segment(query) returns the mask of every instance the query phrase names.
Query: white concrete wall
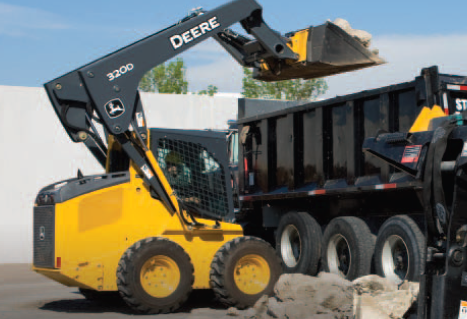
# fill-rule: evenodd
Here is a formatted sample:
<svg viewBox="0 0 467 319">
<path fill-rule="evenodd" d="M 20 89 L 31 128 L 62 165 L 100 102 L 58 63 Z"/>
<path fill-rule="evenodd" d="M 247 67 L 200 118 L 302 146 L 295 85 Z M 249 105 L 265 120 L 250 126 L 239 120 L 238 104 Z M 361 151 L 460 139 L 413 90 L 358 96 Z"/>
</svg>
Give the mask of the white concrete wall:
<svg viewBox="0 0 467 319">
<path fill-rule="evenodd" d="M 97 174 L 103 172 L 100 166 L 84 145 L 71 142 L 61 125 L 43 89 L 18 87 L 0 86 L 0 175 L 1 179 L 0 204 L 0 263 L 32 263 L 32 209 L 35 196 L 40 189 L 48 184 L 75 176 L 78 168 L 85 174 Z M 227 127 L 227 120 L 236 118 L 237 108 L 237 97 L 216 97 L 185 95 L 170 95 L 143 93 L 142 98 L 149 127 L 158 127 L 190 129 L 222 129 Z"/>
</svg>

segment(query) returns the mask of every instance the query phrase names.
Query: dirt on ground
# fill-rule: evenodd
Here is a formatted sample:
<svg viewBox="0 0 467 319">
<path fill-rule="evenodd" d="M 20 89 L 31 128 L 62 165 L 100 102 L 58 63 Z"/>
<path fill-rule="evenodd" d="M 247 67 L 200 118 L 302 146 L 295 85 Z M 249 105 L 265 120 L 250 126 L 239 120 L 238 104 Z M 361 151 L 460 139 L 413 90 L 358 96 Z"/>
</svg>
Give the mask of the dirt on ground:
<svg viewBox="0 0 467 319">
<path fill-rule="evenodd" d="M 254 307 L 246 310 L 228 309 L 216 301 L 212 290 L 195 290 L 187 302 L 176 313 L 145 316 L 160 319 L 180 319 L 184 318 L 195 319 L 271 319 L 332 319 L 336 318 L 375 319 L 401 318 L 414 302 L 418 293 L 418 284 L 406 282 L 398 286 L 383 278 L 373 275 L 360 278 L 351 282 L 332 274 L 322 273 L 315 277 L 298 274 L 283 274 L 276 284 L 273 296 L 263 296 Z M 20 264 L 0 265 L 0 319 L 44 319 L 59 318 L 113 319 L 136 318 L 133 312 L 123 304 L 112 304 L 104 305 L 85 300 L 76 288 L 65 287 L 33 272 L 30 265 Z"/>
<path fill-rule="evenodd" d="M 399 286 L 381 277 L 374 275 L 365 276 L 351 282 L 329 273 L 321 273 L 316 277 L 299 274 L 285 274 L 281 276 L 274 289 L 274 297 L 263 296 L 254 307 L 243 312 L 230 307 L 227 313 L 228 316 L 250 319 L 267 319 L 271 318 L 288 319 L 301 319 L 305 318 L 316 319 L 344 319 L 351 318 L 360 319 L 364 318 L 383 319 L 403 318 L 409 309 L 414 303 L 418 294 L 418 284 L 405 282 Z"/>
</svg>

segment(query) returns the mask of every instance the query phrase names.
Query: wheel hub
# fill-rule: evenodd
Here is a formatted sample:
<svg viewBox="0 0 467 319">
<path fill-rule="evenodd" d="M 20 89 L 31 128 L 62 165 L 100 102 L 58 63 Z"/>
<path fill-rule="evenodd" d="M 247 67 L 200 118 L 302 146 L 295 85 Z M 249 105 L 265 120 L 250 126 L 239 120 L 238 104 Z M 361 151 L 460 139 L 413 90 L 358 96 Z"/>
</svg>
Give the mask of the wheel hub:
<svg viewBox="0 0 467 319">
<path fill-rule="evenodd" d="M 301 241 L 299 233 L 297 229 L 293 224 L 288 224 L 284 229 L 282 233 L 281 240 L 281 256 L 284 262 L 287 266 L 291 268 L 295 267 L 298 263 L 300 259 L 301 247 Z"/>
<path fill-rule="evenodd" d="M 141 269 L 140 278 L 141 284 L 144 290 L 150 295 L 157 298 L 165 298 L 172 294 L 177 288 L 180 282 L 180 271 L 176 262 L 168 256 L 159 255 L 151 258 L 146 261 Z"/>
<path fill-rule="evenodd" d="M 330 272 L 338 275 L 344 278 L 346 277 L 350 269 L 351 265 L 351 254 L 348 242 L 341 234 L 337 234 L 332 236 L 329 242 L 327 249 L 327 262 Z"/>
<path fill-rule="evenodd" d="M 408 273 L 410 264 L 407 246 L 404 240 L 400 236 L 396 235 L 392 235 L 388 237 L 383 246 L 382 255 L 382 266 L 385 277 L 391 280 L 397 284 L 400 284 L 406 277 Z"/>
<path fill-rule="evenodd" d="M 245 294 L 254 295 L 261 293 L 268 286 L 270 279 L 270 270 L 269 266 L 267 262 L 264 258 L 260 256 L 255 254 L 247 255 L 239 259 L 235 266 L 234 271 L 234 280 L 238 289 Z"/>
</svg>

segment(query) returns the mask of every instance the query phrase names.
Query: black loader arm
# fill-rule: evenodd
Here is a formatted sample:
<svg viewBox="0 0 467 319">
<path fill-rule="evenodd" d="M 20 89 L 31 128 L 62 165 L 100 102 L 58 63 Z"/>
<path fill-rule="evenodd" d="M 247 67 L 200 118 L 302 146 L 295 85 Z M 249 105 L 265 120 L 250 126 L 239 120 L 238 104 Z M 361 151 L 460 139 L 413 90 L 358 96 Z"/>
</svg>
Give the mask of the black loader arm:
<svg viewBox="0 0 467 319">
<path fill-rule="evenodd" d="M 45 84 L 46 91 L 61 122 L 73 142 L 84 142 L 99 162 L 105 167 L 107 149 L 92 123 L 93 119 L 101 123 L 106 133 L 112 135 L 119 142 L 126 153 L 141 169 L 145 176 L 145 180 L 163 201 L 171 212 L 175 209 L 155 170 L 154 165 L 148 157 L 148 150 L 146 146 L 147 132 L 146 123 L 138 90 L 139 82 L 146 72 L 158 65 L 174 57 L 210 37 L 215 36 L 236 22 L 240 22 L 246 31 L 260 38 L 256 56 L 272 56 L 278 59 L 296 59 L 296 56 L 279 34 L 269 28 L 261 18 L 262 8 L 255 0 L 235 0 L 208 12 L 197 12 L 169 27 Z M 134 138 L 132 132 L 138 137 Z"/>
<path fill-rule="evenodd" d="M 74 141 L 81 141 L 77 135 L 79 131 L 89 131 L 89 123 L 84 116 L 91 111 L 95 111 L 109 133 L 117 135 L 127 131 L 130 124 L 134 117 L 137 107 L 140 103 L 137 90 L 140 80 L 147 71 L 179 54 L 206 39 L 224 31 L 227 27 L 239 21 L 246 29 L 260 39 L 261 45 L 257 48 L 264 56 L 272 55 L 279 59 L 295 59 L 296 56 L 279 34 L 269 28 L 263 21 L 261 17 L 262 8 L 253 0 L 237 0 L 205 13 L 201 12 L 188 20 L 174 25 L 164 30 L 132 44 L 80 68 L 50 82 L 45 85 L 48 94 L 63 124 Z M 63 116 L 69 111 L 69 116 Z M 65 105 L 69 106 L 63 110 Z"/>
<path fill-rule="evenodd" d="M 73 141 L 84 143 L 104 168 L 106 164 L 107 149 L 93 124 L 93 120 L 102 124 L 105 134 L 113 136 L 121 145 L 126 154 L 140 167 L 151 187 L 171 210 L 175 209 L 155 170 L 154 156 L 147 148 L 147 127 L 138 90 L 139 82 L 146 72 L 205 40 L 213 36 L 241 65 L 254 68 L 258 78 L 268 81 L 274 81 L 292 78 L 309 78 L 339 73 L 380 64 L 382 60 L 376 57 L 360 43 L 340 28 L 329 22 L 319 27 L 301 30 L 293 33 L 292 37 L 283 37 L 277 32 L 269 28 L 262 18 L 262 7 L 254 0 L 235 0 L 207 12 L 198 10 L 169 27 L 112 53 L 45 84 L 45 89 L 62 124 Z M 228 28 L 237 21 L 254 39 L 239 35 Z"/>
</svg>

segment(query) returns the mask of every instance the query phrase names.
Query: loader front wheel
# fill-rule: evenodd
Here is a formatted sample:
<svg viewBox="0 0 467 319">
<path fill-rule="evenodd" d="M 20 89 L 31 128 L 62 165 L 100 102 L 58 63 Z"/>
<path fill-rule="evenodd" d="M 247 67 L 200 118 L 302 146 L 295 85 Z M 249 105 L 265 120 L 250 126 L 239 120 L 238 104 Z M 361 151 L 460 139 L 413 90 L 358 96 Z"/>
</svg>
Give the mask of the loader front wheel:
<svg viewBox="0 0 467 319">
<path fill-rule="evenodd" d="M 274 286 L 282 272 L 281 262 L 274 249 L 266 242 L 258 238 L 247 236 L 233 239 L 222 246 L 216 254 L 211 264 L 210 280 L 211 286 L 215 293 L 218 300 L 227 306 L 234 306 L 241 309 L 254 305 L 259 298 L 264 295 L 272 295 Z"/>
<path fill-rule="evenodd" d="M 188 254 L 177 244 L 165 238 L 147 238 L 136 243 L 127 249 L 120 261 L 117 271 L 117 284 L 120 294 L 125 302 L 138 313 L 153 314 L 172 312 L 181 306 L 186 300 L 191 292 L 194 279 L 193 273 L 194 269 Z"/>
</svg>

